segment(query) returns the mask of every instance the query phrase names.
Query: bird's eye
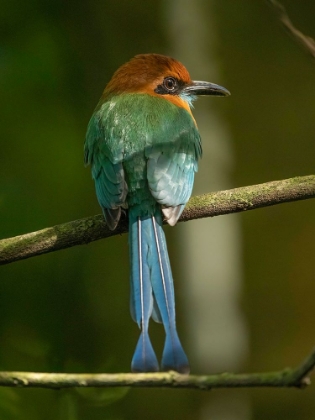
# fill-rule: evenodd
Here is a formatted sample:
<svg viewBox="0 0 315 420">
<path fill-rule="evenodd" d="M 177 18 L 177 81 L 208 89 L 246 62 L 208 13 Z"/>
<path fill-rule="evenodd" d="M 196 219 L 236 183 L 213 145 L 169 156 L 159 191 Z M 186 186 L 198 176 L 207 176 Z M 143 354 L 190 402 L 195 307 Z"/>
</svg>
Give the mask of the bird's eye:
<svg viewBox="0 0 315 420">
<path fill-rule="evenodd" d="M 166 77 L 163 82 L 163 84 L 165 88 L 168 92 L 172 92 L 176 91 L 178 87 L 178 83 L 176 79 L 172 77 Z"/>
<path fill-rule="evenodd" d="M 155 92 L 162 95 L 168 95 L 166 94 L 173 95 L 177 95 L 180 90 L 182 86 L 182 84 L 179 80 L 174 77 L 169 76 L 164 78 L 163 82 L 154 89 Z"/>
</svg>

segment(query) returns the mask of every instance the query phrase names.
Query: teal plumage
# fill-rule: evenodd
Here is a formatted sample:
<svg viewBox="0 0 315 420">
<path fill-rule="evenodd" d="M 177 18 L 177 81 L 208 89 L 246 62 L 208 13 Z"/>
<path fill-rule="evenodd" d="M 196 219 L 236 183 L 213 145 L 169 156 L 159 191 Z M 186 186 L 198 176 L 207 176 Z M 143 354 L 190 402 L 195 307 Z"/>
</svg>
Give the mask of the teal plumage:
<svg viewBox="0 0 315 420">
<path fill-rule="evenodd" d="M 201 154 L 201 148 L 200 137 L 195 124 L 188 112 L 161 98 L 153 97 L 147 94 L 127 94 L 115 96 L 99 106 L 91 119 L 88 127 L 85 148 L 85 163 L 90 165 L 93 161 L 92 172 L 98 191 L 98 197 L 101 207 L 109 208 L 126 204 L 126 194 L 128 189 L 128 205 L 140 205 L 144 212 L 149 204 L 155 206 L 157 200 L 161 205 L 176 206 L 187 202 L 190 197 L 194 174 L 198 167 L 197 162 Z"/>
<path fill-rule="evenodd" d="M 198 168 L 198 161 L 202 153 L 200 136 L 190 110 L 191 100 L 198 94 L 205 94 L 205 82 L 192 82 L 186 69 L 174 59 L 153 54 L 137 56 L 118 70 L 107 87 L 89 123 L 85 143 L 85 163 L 91 165 L 98 200 L 109 228 L 116 229 L 123 208 L 129 215 L 129 236 L 131 268 L 131 315 L 142 330 L 132 362 L 132 370 L 137 371 L 155 371 L 160 368 L 148 335 L 149 318 L 152 316 L 155 321 L 164 323 L 166 337 L 162 359 L 163 370 L 173 369 L 183 373 L 189 372 L 188 360 L 181 345 L 176 331 L 173 281 L 162 223 L 163 216 L 171 226 L 176 223 L 192 192 L 194 175 Z M 208 89 L 222 95 L 227 94 L 225 89 L 208 83 Z M 174 93 L 166 91 L 173 83 L 179 89 Z"/>
</svg>

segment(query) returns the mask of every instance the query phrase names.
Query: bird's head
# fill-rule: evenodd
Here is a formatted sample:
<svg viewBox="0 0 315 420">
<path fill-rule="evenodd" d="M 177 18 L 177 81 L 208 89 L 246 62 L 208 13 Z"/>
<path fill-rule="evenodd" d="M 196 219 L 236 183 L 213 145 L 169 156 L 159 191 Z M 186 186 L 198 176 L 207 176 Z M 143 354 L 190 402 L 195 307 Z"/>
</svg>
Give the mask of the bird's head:
<svg viewBox="0 0 315 420">
<path fill-rule="evenodd" d="M 223 87 L 209 82 L 191 80 L 189 73 L 183 64 L 172 58 L 157 54 L 142 54 L 136 56 L 119 68 L 114 74 L 104 91 L 103 99 L 113 94 L 130 93 L 146 93 L 155 96 L 163 97 L 176 105 L 189 109 L 195 99 L 200 95 L 226 96 L 231 95 L 229 91 Z"/>
</svg>

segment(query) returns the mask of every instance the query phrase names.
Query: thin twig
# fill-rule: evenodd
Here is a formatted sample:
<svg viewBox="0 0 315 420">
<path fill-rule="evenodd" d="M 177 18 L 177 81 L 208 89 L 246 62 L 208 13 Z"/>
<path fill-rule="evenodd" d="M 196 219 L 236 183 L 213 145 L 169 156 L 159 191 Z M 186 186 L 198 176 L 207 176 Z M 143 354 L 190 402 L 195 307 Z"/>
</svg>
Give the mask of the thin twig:
<svg viewBox="0 0 315 420">
<path fill-rule="evenodd" d="M 97 374 L 50 373 L 20 372 L 0 372 L 0 386 L 20 387 L 31 388 L 29 387 L 59 389 L 64 388 L 87 387 L 140 387 L 173 388 L 188 388 L 204 390 L 210 390 L 216 388 L 266 387 L 289 387 L 304 388 L 311 383 L 308 376 L 315 365 L 315 348 L 312 353 L 295 369 L 286 369 L 276 372 L 245 374 L 237 374 L 225 373 L 214 375 L 182 375 L 175 372 L 134 374 L 135 373 Z"/>
<path fill-rule="evenodd" d="M 303 46 L 306 51 L 310 53 L 313 58 L 315 58 L 315 40 L 312 38 L 304 34 L 294 26 L 289 17 L 283 5 L 279 1 L 275 0 L 267 0 L 271 5 L 274 9 L 282 23 L 289 32 L 298 43 Z"/>
<path fill-rule="evenodd" d="M 315 197 L 315 174 L 310 176 L 298 177 L 288 179 L 212 193 L 194 197 L 189 202 L 179 221 L 185 221 L 245 211 L 292 201 L 304 200 Z M 110 231 L 106 225 L 102 216 L 99 215 L 62 224 L 19 236 L 0 240 L 0 265 L 63 249 L 77 245 L 87 244 L 93 241 L 127 232 L 128 228 L 127 221 L 123 219 L 115 231 Z"/>
</svg>

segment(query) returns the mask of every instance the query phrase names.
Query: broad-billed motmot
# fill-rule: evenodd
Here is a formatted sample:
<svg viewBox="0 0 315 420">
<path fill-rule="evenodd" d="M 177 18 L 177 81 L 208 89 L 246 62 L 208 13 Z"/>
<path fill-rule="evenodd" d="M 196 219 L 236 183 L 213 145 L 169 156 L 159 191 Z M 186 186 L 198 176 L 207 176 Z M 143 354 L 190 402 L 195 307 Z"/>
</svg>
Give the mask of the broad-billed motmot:
<svg viewBox="0 0 315 420">
<path fill-rule="evenodd" d="M 136 56 L 117 70 L 106 87 L 89 123 L 85 143 L 85 163 L 91 166 L 97 197 L 109 229 L 113 230 L 117 227 L 122 213 L 126 211 L 129 217 L 129 240 L 131 271 L 131 315 L 142 331 L 132 361 L 132 371 L 137 372 L 159 371 L 159 365 L 148 334 L 149 317 L 163 324 L 166 336 L 161 364 L 162 370 L 173 370 L 183 373 L 189 373 L 189 364 L 176 330 L 173 280 L 165 237 L 162 227 L 164 218 L 171 227 L 176 224 L 192 192 L 194 177 L 202 152 L 200 136 L 191 110 L 193 101 L 200 95 L 229 96 L 229 90 L 210 82 L 192 81 L 186 68 L 179 62 L 172 58 L 156 54 L 144 54 Z"/>
</svg>

